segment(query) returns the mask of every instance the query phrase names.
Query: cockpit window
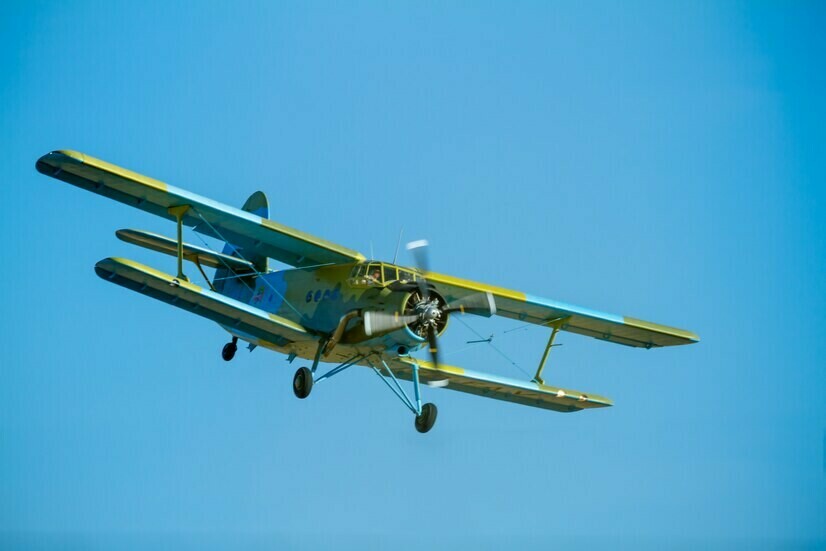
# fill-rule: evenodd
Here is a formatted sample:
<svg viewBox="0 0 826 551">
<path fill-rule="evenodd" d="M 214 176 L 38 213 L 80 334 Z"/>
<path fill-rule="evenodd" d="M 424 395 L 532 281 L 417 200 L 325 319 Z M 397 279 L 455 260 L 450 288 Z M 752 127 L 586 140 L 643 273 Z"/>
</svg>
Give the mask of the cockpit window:
<svg viewBox="0 0 826 551">
<path fill-rule="evenodd" d="M 392 266 L 384 266 L 383 269 L 384 283 L 386 284 L 393 281 L 397 281 L 396 268 Z"/>
<path fill-rule="evenodd" d="M 367 271 L 367 275 L 369 280 L 373 283 L 381 283 L 382 281 L 381 269 L 381 265 L 377 264 L 370 264 Z"/>
<path fill-rule="evenodd" d="M 414 280 L 414 275 L 412 272 L 400 269 L 399 268 L 398 275 L 399 281 L 404 282 L 413 282 Z"/>
</svg>

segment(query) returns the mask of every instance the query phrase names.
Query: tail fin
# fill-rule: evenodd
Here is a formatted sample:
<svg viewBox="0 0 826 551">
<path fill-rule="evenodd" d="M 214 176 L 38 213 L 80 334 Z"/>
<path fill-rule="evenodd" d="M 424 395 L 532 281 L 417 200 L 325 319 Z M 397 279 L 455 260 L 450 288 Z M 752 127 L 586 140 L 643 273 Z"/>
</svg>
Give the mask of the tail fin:
<svg viewBox="0 0 826 551">
<path fill-rule="evenodd" d="M 268 258 L 257 254 L 252 250 L 244 250 L 229 243 L 225 243 L 222 253 L 229 255 L 243 258 L 253 263 L 259 273 L 264 273 L 268 272 Z M 218 292 L 229 295 L 234 295 L 238 287 L 244 287 L 241 283 L 232 277 L 231 271 L 224 266 L 216 270 L 214 281 L 215 288 Z M 269 218 L 269 206 L 267 196 L 261 191 L 256 191 L 247 200 L 241 210 L 245 211 L 264 218 Z"/>
</svg>

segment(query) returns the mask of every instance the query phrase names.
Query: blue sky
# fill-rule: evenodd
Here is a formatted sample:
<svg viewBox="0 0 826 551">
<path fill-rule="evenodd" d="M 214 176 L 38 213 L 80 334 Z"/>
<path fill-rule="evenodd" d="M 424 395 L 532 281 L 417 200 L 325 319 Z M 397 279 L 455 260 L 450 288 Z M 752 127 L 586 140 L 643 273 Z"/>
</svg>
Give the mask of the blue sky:
<svg viewBox="0 0 826 551">
<path fill-rule="evenodd" d="M 10 5 L 0 16 L 0 112 L 5 178 L 0 194 L 6 259 L 0 274 L 0 376 L 0 536 L 7 547 L 233 547 L 241 540 L 249 547 L 441 548 L 605 544 L 624 547 L 816 547 L 826 542 L 825 260 L 826 102 L 824 8 L 816 3 L 454 3 L 262 4 L 47 2 Z M 117 241 L 113 231 L 131 227 L 173 234 L 173 225 L 45 177 L 33 170 L 36 157 L 56 148 L 73 148 L 235 206 L 258 188 L 270 195 L 272 219 L 389 260 L 401 226 L 407 238 L 429 238 L 434 269 L 584 306 L 691 329 L 703 338 L 699 345 L 645 352 L 564 334 L 545 375 L 548 383 L 611 396 L 616 407 L 565 415 L 431 389 L 425 398 L 439 404 L 439 422 L 425 438 L 414 431 L 410 416 L 369 370 L 350 370 L 298 402 L 289 388 L 294 368 L 282 356 L 259 349 L 226 365 L 218 355 L 227 335 L 216 325 L 99 280 L 91 268 L 104 256 L 126 256 L 173 272 L 175 262 Z M 482 345 L 462 351 L 471 331 L 455 323 L 444 343 L 450 363 L 518 378 L 534 370 L 546 337 L 544 330 L 473 319 L 471 327 L 494 338 L 518 368 Z"/>
</svg>

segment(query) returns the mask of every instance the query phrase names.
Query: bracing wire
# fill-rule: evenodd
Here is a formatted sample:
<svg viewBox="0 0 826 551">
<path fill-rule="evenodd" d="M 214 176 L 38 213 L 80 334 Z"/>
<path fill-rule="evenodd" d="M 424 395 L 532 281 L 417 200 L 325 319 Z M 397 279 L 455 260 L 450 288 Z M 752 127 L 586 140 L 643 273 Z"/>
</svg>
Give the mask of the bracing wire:
<svg viewBox="0 0 826 551">
<path fill-rule="evenodd" d="M 226 269 L 232 272 L 232 276 L 217 278 L 213 277 L 213 282 L 221 280 L 235 279 L 239 279 L 242 284 L 253 293 L 254 289 L 243 279 L 249 275 L 247 274 L 239 274 L 233 270 L 233 268 L 229 266 L 223 258 L 217 257 L 219 261 L 223 264 Z M 198 232 L 194 232 L 195 234 L 205 246 L 211 251 L 216 252 L 202 236 Z"/>
<path fill-rule="evenodd" d="M 260 277 L 260 280 L 267 286 L 277 295 L 298 315 L 300 319 L 304 317 L 302 313 L 281 293 L 264 277 Z M 203 222 L 207 224 L 212 231 L 222 240 L 227 243 L 230 243 L 209 221 L 205 219 L 197 209 L 191 208 Z M 252 264 L 252 262 L 245 258 L 241 253 L 236 250 L 235 253 L 240 258 Z M 258 276 L 266 275 L 255 269 L 254 273 Z M 237 276 L 239 274 L 227 266 L 228 269 Z M 251 288 L 246 283 L 247 288 Z M 226 262 L 222 263 L 226 266 Z"/>
<path fill-rule="evenodd" d="M 497 353 L 525 375 L 531 377 L 529 373 L 492 342 L 493 335 L 486 338 L 460 317 L 456 318 L 482 341 L 487 343 Z M 254 290 L 244 279 L 248 274 L 239 274 L 222 259 L 218 258 L 227 270 L 234 275 L 221 278 L 213 278 L 214 281 L 238 278 L 246 288 L 253 292 Z M 302 319 L 302 313 L 281 293 L 265 278 L 261 277 L 260 280 L 276 294 Z M 226 243 L 230 243 L 197 209 L 190 207 L 197 215 L 212 231 L 217 237 Z M 505 334 L 519 330 L 526 329 L 531 326 L 545 326 L 558 320 L 554 319 L 538 324 L 526 324 L 501 332 Z M 202 243 L 210 250 L 215 251 L 199 233 L 195 231 Z M 473 344 L 452 352 L 454 354 L 462 352 L 472 348 Z M 235 254 L 243 260 L 252 263 L 236 249 Z M 325 263 L 301 268 L 311 268 L 325 266 L 331 263 Z M 266 275 L 254 269 L 255 276 L 260 276 Z"/>
<path fill-rule="evenodd" d="M 488 338 L 484 337 L 464 320 L 460 317 L 455 317 L 480 339 L 486 341 L 488 345 L 492 347 L 496 352 L 529 378 L 533 376 L 526 371 L 515 361 L 500 349 L 492 343 L 492 340 L 488 340 Z M 465 350 L 469 347 L 460 350 Z"/>
</svg>

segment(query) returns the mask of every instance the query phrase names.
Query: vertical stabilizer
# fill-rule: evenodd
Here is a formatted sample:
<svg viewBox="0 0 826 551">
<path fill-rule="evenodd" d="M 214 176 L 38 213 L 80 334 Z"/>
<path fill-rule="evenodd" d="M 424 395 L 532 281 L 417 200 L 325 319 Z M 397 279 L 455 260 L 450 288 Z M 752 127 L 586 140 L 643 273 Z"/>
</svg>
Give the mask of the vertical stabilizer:
<svg viewBox="0 0 826 551">
<path fill-rule="evenodd" d="M 263 191 L 255 191 L 247 200 L 242 208 L 242 210 L 246 211 L 264 218 L 269 218 L 269 209 L 268 200 Z"/>
</svg>

